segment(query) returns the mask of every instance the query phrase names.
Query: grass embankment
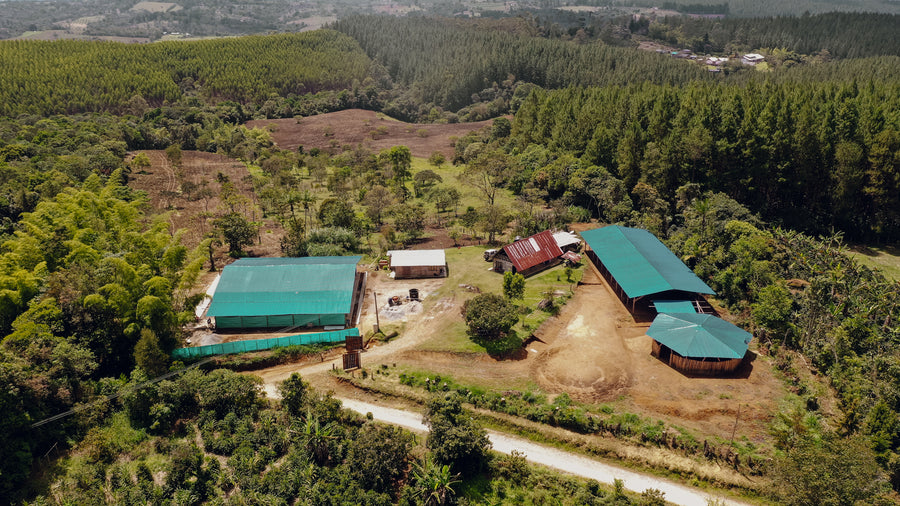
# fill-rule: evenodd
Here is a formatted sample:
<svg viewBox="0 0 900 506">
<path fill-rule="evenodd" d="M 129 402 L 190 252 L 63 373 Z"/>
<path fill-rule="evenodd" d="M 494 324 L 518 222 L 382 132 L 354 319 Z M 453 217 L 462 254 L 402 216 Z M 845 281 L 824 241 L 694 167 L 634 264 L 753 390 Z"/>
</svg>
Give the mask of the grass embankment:
<svg viewBox="0 0 900 506">
<path fill-rule="evenodd" d="M 206 365 L 204 369 L 209 370 L 222 368 L 238 372 L 257 370 L 283 364 L 298 362 L 302 361 L 312 356 L 322 356 L 335 348 L 344 348 L 343 344 L 336 345 L 331 343 L 303 345 L 280 347 L 258 352 L 231 354 L 214 357 L 213 361 Z"/>
<path fill-rule="evenodd" d="M 873 269 L 879 270 L 888 278 L 896 281 L 900 281 L 900 246 L 887 246 L 883 247 L 863 246 L 856 246 L 846 250 L 849 254 L 862 264 Z"/>
<path fill-rule="evenodd" d="M 457 392 L 466 399 L 468 407 L 481 426 L 502 432 L 511 433 L 535 442 L 613 462 L 620 465 L 724 494 L 739 494 L 743 499 L 760 500 L 758 487 L 764 487 L 765 480 L 760 475 L 762 456 L 755 454 L 753 447 L 739 442 L 729 447 L 725 441 L 710 441 L 708 459 L 702 456 L 707 445 L 679 427 L 667 427 L 661 422 L 629 413 L 617 413 L 611 405 L 587 405 L 574 402 L 563 394 L 550 401 L 547 396 L 536 390 L 494 392 L 479 386 L 466 387 L 448 377 L 382 364 L 350 374 L 337 372 L 338 379 L 366 392 L 401 399 L 423 406 L 434 393 Z"/>
</svg>

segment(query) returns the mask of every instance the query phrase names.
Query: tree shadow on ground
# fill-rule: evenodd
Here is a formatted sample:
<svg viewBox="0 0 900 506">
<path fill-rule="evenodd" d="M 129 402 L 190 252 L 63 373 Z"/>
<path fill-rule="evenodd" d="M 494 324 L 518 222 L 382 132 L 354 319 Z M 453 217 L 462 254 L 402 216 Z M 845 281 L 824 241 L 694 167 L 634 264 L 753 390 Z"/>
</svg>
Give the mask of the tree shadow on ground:
<svg viewBox="0 0 900 506">
<path fill-rule="evenodd" d="M 900 256 L 900 245 L 878 245 L 872 246 L 864 244 L 858 244 L 847 247 L 852 252 L 858 253 L 870 257 L 877 257 L 883 255 Z"/>
<path fill-rule="evenodd" d="M 521 360 L 527 357 L 527 352 L 524 347 L 525 341 L 519 336 L 517 332 L 511 330 L 500 337 L 491 339 L 483 336 L 475 335 L 470 336 L 473 342 L 485 348 L 488 354 L 496 360 Z"/>
</svg>

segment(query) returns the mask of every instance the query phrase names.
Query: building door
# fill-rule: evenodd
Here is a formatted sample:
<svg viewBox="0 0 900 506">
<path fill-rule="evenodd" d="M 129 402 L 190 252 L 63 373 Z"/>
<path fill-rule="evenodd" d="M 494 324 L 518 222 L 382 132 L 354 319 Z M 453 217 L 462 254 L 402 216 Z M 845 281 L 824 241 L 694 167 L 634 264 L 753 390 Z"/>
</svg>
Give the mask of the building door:
<svg viewBox="0 0 900 506">
<path fill-rule="evenodd" d="M 659 352 L 659 359 L 668 365 L 669 359 L 671 355 L 671 349 L 666 346 L 661 344 Z"/>
</svg>

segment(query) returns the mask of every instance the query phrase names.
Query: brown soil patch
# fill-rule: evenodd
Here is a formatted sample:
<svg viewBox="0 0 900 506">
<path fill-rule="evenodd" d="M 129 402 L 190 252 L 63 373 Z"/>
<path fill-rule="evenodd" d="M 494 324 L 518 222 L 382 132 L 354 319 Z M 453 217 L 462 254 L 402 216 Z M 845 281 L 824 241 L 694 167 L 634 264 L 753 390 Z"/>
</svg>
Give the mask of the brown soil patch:
<svg viewBox="0 0 900 506">
<path fill-rule="evenodd" d="M 306 151 L 311 148 L 330 149 L 362 145 L 374 151 L 401 145 L 409 147 L 413 156 L 428 157 L 435 151 L 442 152 L 449 161 L 455 153 L 449 137 L 460 137 L 470 132 L 492 124 L 493 120 L 471 123 L 441 124 L 413 124 L 394 120 L 376 112 L 358 109 L 350 109 L 341 111 L 295 119 L 255 120 L 245 124 L 251 128 L 267 128 L 271 130 L 273 141 L 283 149 L 295 150 L 302 145 Z"/>
<path fill-rule="evenodd" d="M 754 355 L 743 368 L 730 377 L 710 378 L 686 376 L 650 355 L 651 339 L 645 334 L 648 324 L 636 323 L 602 278 L 589 266 L 582 285 L 557 317 L 547 321 L 535 334 L 548 344 L 547 351 L 538 356 L 531 371 L 541 386 L 551 392 L 567 392 L 575 398 L 588 402 L 619 402 L 622 409 L 657 418 L 725 439 L 729 439 L 737 418 L 737 437 L 746 436 L 756 443 L 766 440 L 768 424 L 777 408 L 777 400 L 783 398 L 786 392 L 767 359 Z"/>
<path fill-rule="evenodd" d="M 212 217 L 226 211 L 219 197 L 222 185 L 215 180 L 219 172 L 228 178 L 248 203 L 242 211 L 253 221 L 261 221 L 252 204 L 257 200 L 249 179 L 249 173 L 243 164 L 225 156 L 206 152 L 183 151 L 181 170 L 171 166 L 164 151 L 151 150 L 143 152 L 150 158 L 151 166 L 141 171 L 133 171 L 129 177 L 129 186 L 147 192 L 152 214 L 164 213 L 173 233 L 184 228 L 183 242 L 189 249 L 197 246 L 212 229 Z M 281 226 L 273 220 L 263 219 L 259 237 L 261 241 L 248 249 L 251 256 L 278 256 L 280 252 L 280 239 L 283 234 Z M 196 199 L 190 197 L 181 190 L 183 182 L 190 182 L 199 186 L 206 184 L 212 191 L 212 197 Z M 227 261 L 227 247 L 217 248 L 217 267 L 221 267 L 223 261 Z"/>
<path fill-rule="evenodd" d="M 549 345 L 547 351 L 539 356 L 534 364 L 533 373 L 541 386 L 551 391 L 565 391 L 574 397 L 592 401 L 606 401 L 614 399 L 632 384 L 631 358 L 627 343 L 618 337 L 618 322 L 627 318 L 627 312 L 612 302 L 618 302 L 600 283 L 599 277 L 589 268 L 585 273 L 583 283 L 574 296 L 564 307 L 559 315 L 547 321 L 534 335 Z"/>
</svg>

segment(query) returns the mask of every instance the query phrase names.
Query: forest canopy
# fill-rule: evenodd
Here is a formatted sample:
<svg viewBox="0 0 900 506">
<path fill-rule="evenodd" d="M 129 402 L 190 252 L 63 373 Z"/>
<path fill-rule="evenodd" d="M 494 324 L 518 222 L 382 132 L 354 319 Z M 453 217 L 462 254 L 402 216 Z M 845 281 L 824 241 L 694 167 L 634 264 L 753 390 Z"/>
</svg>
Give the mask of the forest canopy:
<svg viewBox="0 0 900 506">
<path fill-rule="evenodd" d="M 663 195 L 672 196 L 680 185 L 696 182 L 706 189 L 724 192 L 770 219 L 800 229 L 823 233 L 833 227 L 859 238 L 900 238 L 900 180 L 897 176 L 897 154 L 900 147 L 900 83 L 873 80 L 863 84 L 814 84 L 770 83 L 733 86 L 695 83 L 684 87 L 644 86 L 569 89 L 531 94 L 518 110 L 512 129 L 512 143 L 520 152 L 532 145 L 546 145 L 575 155 L 608 169 L 629 188 L 644 182 Z"/>
<path fill-rule="evenodd" d="M 156 105 L 177 100 L 185 89 L 198 88 L 205 99 L 213 101 L 227 100 L 262 103 L 272 94 L 284 96 L 350 88 L 354 80 L 362 81 L 369 75 L 371 63 L 353 39 L 333 31 L 322 30 L 306 33 L 144 44 L 74 41 L 0 41 L 0 66 L 6 70 L 0 76 L 0 116 L 67 114 L 92 111 L 129 112 L 133 99 L 141 103 Z"/>
</svg>

